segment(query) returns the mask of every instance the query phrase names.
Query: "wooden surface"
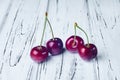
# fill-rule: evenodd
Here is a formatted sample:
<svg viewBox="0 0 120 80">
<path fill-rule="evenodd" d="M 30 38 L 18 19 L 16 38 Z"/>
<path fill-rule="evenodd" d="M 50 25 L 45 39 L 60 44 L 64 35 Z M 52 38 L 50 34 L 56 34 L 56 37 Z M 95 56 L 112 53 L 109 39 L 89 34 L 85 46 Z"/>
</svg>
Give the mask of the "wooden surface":
<svg viewBox="0 0 120 80">
<path fill-rule="evenodd" d="M 120 47 L 120 0 L 0 0 L 0 80 L 120 80 L 120 51 L 119 53 Z M 48 12 L 48 17 L 53 27 L 55 37 L 60 37 L 63 41 L 65 44 L 66 39 L 70 36 L 74 34 L 74 27 L 73 29 L 74 22 L 77 22 L 88 34 L 91 43 L 93 43 L 97 46 L 98 50 L 98 54 L 97 58 L 89 62 L 84 61 L 80 58 L 78 54 L 73 54 L 67 51 L 66 50 L 63 54 L 56 56 L 50 57 L 44 62 L 40 64 L 36 64 L 36 63 L 32 61 L 29 55 L 31 48 L 40 44 L 40 41 L 42 33 L 44 22 L 44 14 L 47 10 Z M 51 34 L 50 29 L 47 24 L 47 27 L 44 39 L 43 45 L 52 37 Z M 80 36 L 84 39 L 86 44 L 86 39 L 85 35 L 78 30 L 77 33 Z"/>
</svg>

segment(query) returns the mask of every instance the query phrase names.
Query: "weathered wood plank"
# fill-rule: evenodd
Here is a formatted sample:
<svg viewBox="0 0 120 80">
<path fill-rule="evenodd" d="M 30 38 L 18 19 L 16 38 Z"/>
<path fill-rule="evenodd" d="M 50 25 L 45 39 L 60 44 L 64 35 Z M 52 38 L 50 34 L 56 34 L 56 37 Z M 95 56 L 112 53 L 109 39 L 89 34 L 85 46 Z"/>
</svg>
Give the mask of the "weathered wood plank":
<svg viewBox="0 0 120 80">
<path fill-rule="evenodd" d="M 120 27 L 120 8 L 120 1 L 118 0 L 110 0 L 112 1 L 106 0 L 52 0 L 5 0 L 0 3 L 0 44 L 0 80 L 56 80 L 119 80 L 120 78 L 120 67 L 119 59 L 120 57 L 119 52 L 120 36 L 119 38 L 120 32 L 119 33 Z M 65 44 L 66 39 L 70 36 L 74 34 L 74 27 L 73 29 L 74 22 L 76 22 L 87 32 L 90 39 L 90 42 L 95 44 L 98 48 L 98 57 L 92 61 L 88 62 L 83 61 L 76 52 L 76 54 L 69 53 L 71 52 L 65 51 L 64 53 L 57 56 L 51 56 L 44 62 L 40 64 L 37 64 L 31 60 L 29 54 L 32 47 L 39 45 L 44 23 L 44 14 L 47 10 L 48 16 L 51 23 L 53 27 L 54 33 L 55 36 L 61 38 Z M 48 39 L 52 38 L 50 29 L 48 25 L 47 24 L 43 45 L 45 45 L 48 40 Z M 80 36 L 84 39 L 86 44 L 86 39 L 85 35 L 78 30 L 77 33 Z"/>
<path fill-rule="evenodd" d="M 119 34 L 119 32 L 118 33 L 116 29 L 115 32 L 115 33 L 112 32 L 114 31 L 112 27 L 117 24 L 116 23 L 116 17 L 118 21 L 119 21 L 119 18 L 117 18 L 120 14 L 120 11 L 118 9 L 120 5 L 118 1 L 117 0 L 115 1 L 109 1 L 109 4 L 107 4 L 107 0 L 105 1 L 100 1 L 94 0 L 93 2 L 89 1 L 89 8 L 90 14 L 89 12 L 90 18 L 91 27 L 90 25 L 92 32 L 91 30 L 93 37 L 93 38 L 96 44 L 98 44 L 99 54 L 97 63 L 98 63 L 96 67 L 98 67 L 99 73 L 99 79 L 102 80 L 114 80 L 115 79 L 119 80 L 119 73 L 120 75 L 118 67 L 119 63 L 116 63 L 116 60 L 120 60 L 118 59 L 117 58 L 118 55 L 119 57 L 118 50 L 115 46 L 116 45 L 120 42 L 119 41 L 115 41 L 111 38 L 113 35 L 113 34 Z M 120 30 L 120 28 L 117 26 L 116 26 L 118 30 Z M 114 70 L 115 69 L 117 68 L 117 71 L 114 72 Z M 113 70 L 113 65 L 114 67 L 114 68 Z M 120 38 L 116 38 L 119 39 L 120 39 Z"/>
</svg>

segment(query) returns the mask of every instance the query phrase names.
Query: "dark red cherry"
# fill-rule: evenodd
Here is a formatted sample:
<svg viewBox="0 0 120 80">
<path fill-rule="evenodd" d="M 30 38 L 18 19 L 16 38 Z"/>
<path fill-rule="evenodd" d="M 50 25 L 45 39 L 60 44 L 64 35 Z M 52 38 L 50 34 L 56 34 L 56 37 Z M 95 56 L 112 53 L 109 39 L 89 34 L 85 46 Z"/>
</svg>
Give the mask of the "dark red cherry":
<svg viewBox="0 0 120 80">
<path fill-rule="evenodd" d="M 61 53 L 63 50 L 63 43 L 61 39 L 59 38 L 52 38 L 54 39 L 50 39 L 47 43 L 46 45 L 48 50 L 52 55 L 56 55 Z"/>
<path fill-rule="evenodd" d="M 33 48 L 32 49 L 30 53 L 31 58 L 36 62 L 39 63 L 44 61 L 48 56 L 48 51 L 46 47 L 42 46 L 37 46 Z"/>
<path fill-rule="evenodd" d="M 70 36 L 66 41 L 65 45 L 67 50 L 74 53 L 74 52 L 78 52 L 78 46 L 84 45 L 84 42 L 82 38 L 78 36 L 77 35 L 75 39 L 74 40 L 74 35 L 72 36 Z"/>
<path fill-rule="evenodd" d="M 89 61 L 96 57 L 97 55 L 97 49 L 95 45 L 93 44 L 88 44 L 90 45 L 87 44 L 85 45 L 81 45 L 83 46 L 78 47 L 78 50 L 79 54 L 83 60 Z"/>
</svg>

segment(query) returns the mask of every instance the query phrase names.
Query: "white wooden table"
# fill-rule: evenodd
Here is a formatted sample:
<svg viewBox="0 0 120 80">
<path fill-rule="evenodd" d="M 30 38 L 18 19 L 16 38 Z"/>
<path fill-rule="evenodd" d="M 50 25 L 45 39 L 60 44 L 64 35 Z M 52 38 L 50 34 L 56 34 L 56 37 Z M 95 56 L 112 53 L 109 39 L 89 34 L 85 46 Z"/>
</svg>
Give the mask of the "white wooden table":
<svg viewBox="0 0 120 80">
<path fill-rule="evenodd" d="M 0 0 L 0 80 L 120 80 L 120 51 L 119 53 L 120 47 L 120 0 Z M 78 54 L 73 54 L 67 51 L 60 55 L 51 57 L 47 60 L 44 62 L 40 64 L 38 64 L 32 61 L 29 54 L 32 47 L 39 45 L 42 33 L 44 22 L 44 14 L 47 10 L 48 12 L 48 17 L 53 27 L 54 33 L 55 36 L 61 38 L 65 44 L 66 39 L 70 36 L 74 34 L 74 27 L 73 29 L 74 22 L 77 22 L 88 34 L 91 43 L 93 43 L 97 46 L 98 50 L 98 54 L 97 58 L 89 62 L 84 61 L 80 58 Z M 50 29 L 47 24 L 47 28 L 45 34 L 43 45 L 52 37 L 51 34 Z M 86 39 L 85 35 L 78 30 L 77 29 L 77 34 L 82 37 L 85 41 L 86 44 Z"/>
</svg>

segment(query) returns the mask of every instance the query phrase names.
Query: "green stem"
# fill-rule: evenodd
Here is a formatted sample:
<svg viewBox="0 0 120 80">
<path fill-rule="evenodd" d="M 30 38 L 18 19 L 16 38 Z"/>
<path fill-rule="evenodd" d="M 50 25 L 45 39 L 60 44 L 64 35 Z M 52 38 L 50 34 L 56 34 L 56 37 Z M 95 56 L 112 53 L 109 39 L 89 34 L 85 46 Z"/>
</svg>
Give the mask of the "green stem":
<svg viewBox="0 0 120 80">
<path fill-rule="evenodd" d="M 47 19 L 47 11 L 45 14 L 45 18 L 43 31 L 41 40 L 40 45 L 41 47 L 43 40 L 46 27 Z"/>
<path fill-rule="evenodd" d="M 87 45 L 89 48 L 89 39 L 87 34 L 82 28 L 77 25 L 77 23 L 75 23 L 75 26 L 82 31 L 83 31 L 86 36 L 88 45 Z"/>
<path fill-rule="evenodd" d="M 74 40 L 72 45 L 74 46 L 75 45 L 76 35 L 76 25 L 74 25 L 74 32 L 75 32 L 74 36 Z"/>
<path fill-rule="evenodd" d="M 74 26 L 75 34 L 76 37 L 76 23 Z"/>
<path fill-rule="evenodd" d="M 53 40 L 54 39 L 54 35 L 52 27 L 50 22 L 48 18 L 47 19 L 48 23 L 50 27 L 52 35 Z"/>
</svg>

